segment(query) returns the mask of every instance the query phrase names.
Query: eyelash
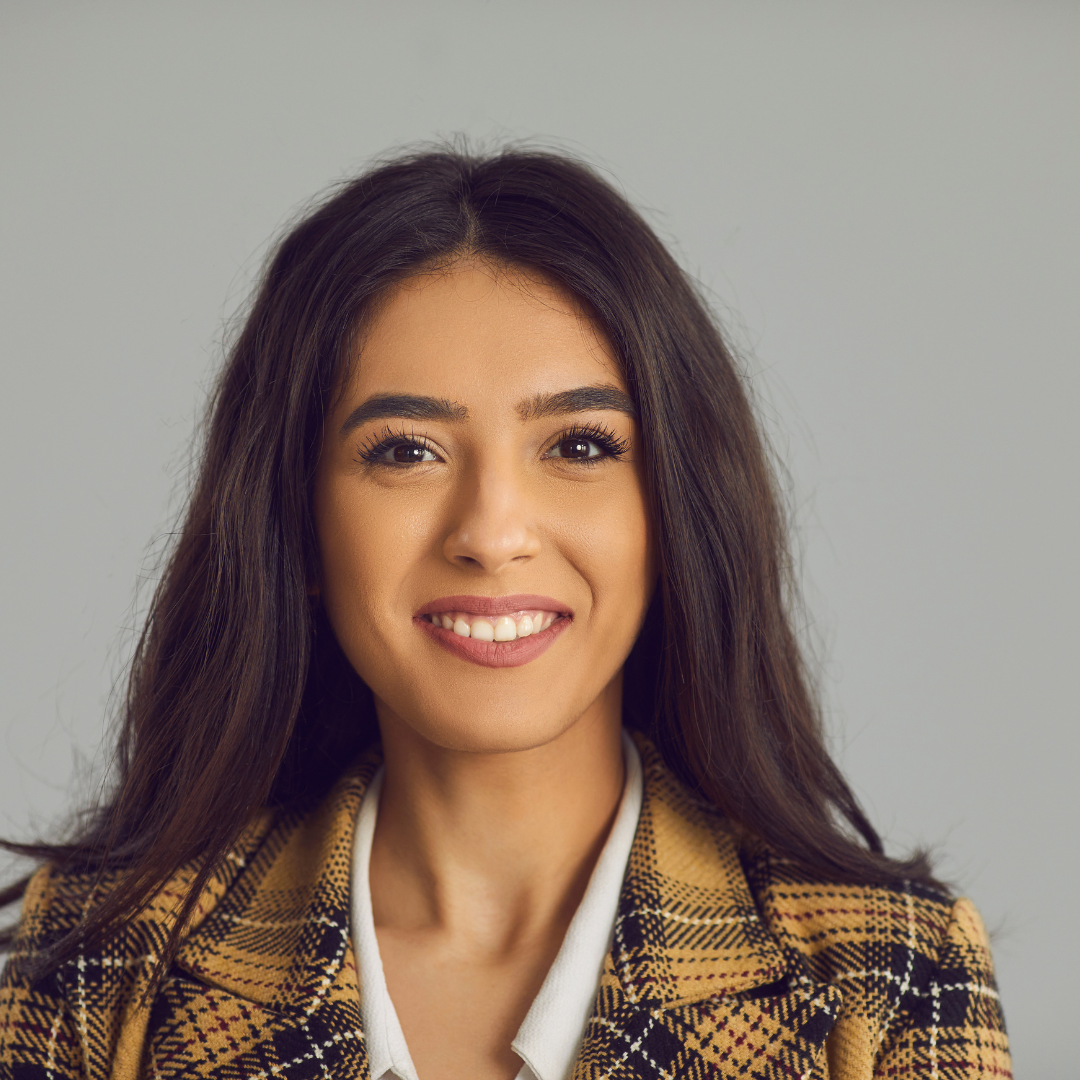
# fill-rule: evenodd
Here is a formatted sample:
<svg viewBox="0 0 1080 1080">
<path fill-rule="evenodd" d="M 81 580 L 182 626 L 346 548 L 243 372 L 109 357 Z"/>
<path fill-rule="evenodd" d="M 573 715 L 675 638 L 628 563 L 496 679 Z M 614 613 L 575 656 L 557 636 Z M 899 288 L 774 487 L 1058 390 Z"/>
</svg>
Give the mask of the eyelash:
<svg viewBox="0 0 1080 1080">
<path fill-rule="evenodd" d="M 549 451 L 563 443 L 575 439 L 594 443 L 602 453 L 596 457 L 564 459 L 580 464 L 592 466 L 608 458 L 619 459 L 629 451 L 629 441 L 618 436 L 609 429 L 597 424 L 575 424 L 559 434 L 549 447 Z M 420 446 L 432 453 L 436 452 L 430 443 L 422 436 L 403 430 L 395 431 L 388 426 L 377 436 L 373 436 L 357 447 L 357 456 L 363 463 L 397 468 L 410 467 L 407 463 L 396 463 L 383 460 L 383 455 L 399 446 Z"/>
<path fill-rule="evenodd" d="M 401 446 L 410 445 L 420 446 L 435 454 L 434 448 L 424 437 L 404 430 L 395 431 L 388 426 L 377 436 L 372 436 L 357 447 L 357 455 L 360 460 L 368 464 L 401 467 L 402 463 L 393 463 L 381 460 L 381 456 L 391 449 Z"/>
<path fill-rule="evenodd" d="M 618 436 L 610 430 L 600 425 L 593 424 L 579 425 L 575 424 L 560 434 L 551 445 L 552 449 L 564 442 L 576 439 L 594 443 L 602 451 L 601 455 L 595 458 L 570 459 L 582 464 L 593 465 L 607 458 L 619 459 L 629 451 L 629 441 Z"/>
</svg>

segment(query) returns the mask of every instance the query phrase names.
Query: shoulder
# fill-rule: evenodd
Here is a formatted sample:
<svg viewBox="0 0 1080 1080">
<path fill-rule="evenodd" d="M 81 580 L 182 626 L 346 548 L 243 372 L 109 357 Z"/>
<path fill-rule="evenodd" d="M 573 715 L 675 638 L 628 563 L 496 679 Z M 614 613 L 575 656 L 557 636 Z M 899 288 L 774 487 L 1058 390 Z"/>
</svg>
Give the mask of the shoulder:
<svg viewBox="0 0 1080 1080">
<path fill-rule="evenodd" d="M 181 867 L 141 909 L 59 966 L 50 966 L 50 950 L 79 927 L 88 912 L 123 881 L 123 872 L 85 873 L 45 864 L 32 876 L 26 890 L 13 944 L 0 980 L 0 1076 L 55 1077 L 107 1075 L 123 1044 L 134 1044 L 148 1012 L 143 999 L 181 905 L 199 875 L 199 862 Z M 202 922 L 240 877 L 248 856 L 259 848 L 274 831 L 273 815 L 265 812 L 244 830 L 226 861 L 211 874 L 200 894 L 185 934 Z"/>
<path fill-rule="evenodd" d="M 53 946 L 77 928 L 89 912 L 125 880 L 125 870 L 77 871 L 49 863 L 40 867 L 30 880 L 25 893 L 7 971 L 31 968 Z M 139 936 L 155 936 L 154 928 L 166 935 L 174 924 L 177 911 L 190 893 L 204 863 L 196 860 L 178 868 L 140 910 L 127 919 L 101 942 L 101 946 L 123 951 L 137 929 Z M 253 854 L 283 825 L 288 829 L 291 823 L 279 822 L 274 812 L 266 811 L 250 822 L 202 888 L 192 916 L 185 928 L 185 934 L 193 931 L 237 880 Z"/>
<path fill-rule="evenodd" d="M 820 1024 L 805 1029 L 826 1042 L 829 1075 L 835 1078 L 876 1075 L 913 1077 L 921 1074 L 1010 1077 L 1009 1053 L 987 934 L 975 906 L 915 880 L 885 885 L 840 882 L 796 864 L 758 839 L 745 835 L 714 808 L 701 802 L 676 779 L 646 740 L 639 740 L 646 774 L 646 796 L 627 879 L 622 928 L 622 951 L 633 959 L 635 944 L 643 957 L 637 983 L 645 986 L 652 974 L 656 997 L 686 999 L 704 985 L 727 1000 L 774 995 L 771 1008 L 796 999 L 821 1012 Z"/>
<path fill-rule="evenodd" d="M 837 1075 L 846 1075 L 853 1060 L 875 1062 L 875 1068 L 889 1075 L 905 1076 L 954 1067 L 971 1076 L 1011 1076 L 1009 1051 L 987 931 L 974 903 L 913 881 L 888 886 L 841 883 L 804 871 L 758 842 L 742 842 L 739 854 L 760 916 L 773 937 L 812 982 L 833 985 L 843 993 L 844 1005 L 830 1044 L 830 1066 Z"/>
<path fill-rule="evenodd" d="M 370 753 L 348 769 L 329 793 L 287 810 L 266 810 L 250 823 L 202 885 L 192 913 L 181 934 L 177 958 L 163 984 L 153 984 L 162 953 L 182 903 L 191 895 L 204 864 L 197 861 L 180 868 L 142 908 L 68 961 L 40 976 L 51 946 L 76 929 L 88 910 L 122 882 L 122 874 L 81 874 L 46 865 L 34 875 L 25 894 L 14 945 L 0 983 L 0 1080 L 15 1075 L 61 1078 L 138 1072 L 153 1018 L 169 1005 L 160 996 L 183 968 L 218 988 L 233 983 L 249 997 L 250 966 L 260 968 L 261 984 L 286 984 L 296 954 L 308 945 L 304 927 L 325 923 L 325 892 L 347 895 L 351 826 L 365 786 L 379 761 Z M 279 961 L 276 982 L 264 976 L 272 961 Z M 347 930 L 347 904 L 340 905 L 343 923 Z"/>
<path fill-rule="evenodd" d="M 275 886 L 310 883 L 315 877 L 310 864 L 318 864 L 328 845 L 340 848 L 351 814 L 382 758 L 376 749 L 365 754 L 347 769 L 329 792 L 285 809 L 266 809 L 249 822 L 201 888 L 193 913 L 184 928 L 183 937 L 191 937 L 220 905 L 225 896 L 259 887 L 269 877 Z M 125 871 L 78 872 L 49 863 L 40 867 L 30 880 L 25 893 L 7 970 L 32 965 L 43 953 L 77 927 L 89 911 L 124 881 Z M 197 859 L 178 868 L 145 905 L 107 939 L 112 948 L 122 949 L 131 929 L 139 926 L 143 934 L 167 933 L 173 927 L 177 911 L 188 896 L 205 863 Z"/>
<path fill-rule="evenodd" d="M 822 968 L 837 964 L 837 951 L 849 952 L 853 948 L 887 953 L 893 951 L 936 957 L 948 928 L 956 902 L 941 890 L 910 881 L 889 885 L 855 884 L 834 881 L 806 869 L 781 856 L 764 843 L 754 839 L 739 840 L 740 858 L 749 888 L 772 934 Z"/>
<path fill-rule="evenodd" d="M 346 769 L 330 792 L 286 809 L 266 809 L 251 820 L 204 882 L 182 937 L 193 937 L 226 897 L 266 887 L 283 888 L 313 886 L 329 848 L 337 853 L 351 837 L 351 823 L 363 791 L 382 759 L 379 752 L 368 752 Z M 7 972 L 33 966 L 49 948 L 77 928 L 88 912 L 124 880 L 124 871 L 78 872 L 46 863 L 31 877 L 24 896 Z M 146 904 L 99 944 L 99 948 L 122 952 L 161 939 L 173 928 L 178 910 L 189 896 L 205 864 L 200 859 L 179 867 Z"/>
<path fill-rule="evenodd" d="M 795 964 L 818 982 L 851 981 L 877 975 L 906 990 L 926 981 L 929 972 L 945 966 L 991 984 L 994 977 L 988 937 L 978 912 L 969 900 L 954 898 L 940 889 L 914 880 L 889 885 L 850 883 L 832 880 L 785 857 L 761 839 L 747 834 L 687 790 L 666 766 L 657 750 L 645 738 L 637 737 L 646 775 L 646 798 L 639 832 L 646 832 L 650 841 L 647 857 L 651 871 L 666 869 L 684 885 L 692 880 L 725 895 L 742 896 L 754 910 L 754 918 Z"/>
</svg>

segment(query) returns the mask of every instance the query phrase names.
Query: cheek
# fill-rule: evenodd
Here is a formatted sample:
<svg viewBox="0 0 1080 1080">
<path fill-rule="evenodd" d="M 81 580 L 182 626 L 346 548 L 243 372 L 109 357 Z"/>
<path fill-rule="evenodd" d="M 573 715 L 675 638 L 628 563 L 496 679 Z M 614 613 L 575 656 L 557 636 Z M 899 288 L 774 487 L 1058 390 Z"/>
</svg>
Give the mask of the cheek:
<svg viewBox="0 0 1080 1080">
<path fill-rule="evenodd" d="M 629 632 L 635 632 L 636 620 L 642 617 L 651 594 L 655 573 L 647 505 L 639 482 L 626 482 L 605 492 L 589 491 L 576 501 L 572 513 L 563 511 L 560 532 L 563 551 L 593 590 L 593 621 L 625 620 Z"/>
<path fill-rule="evenodd" d="M 401 505 L 344 481 L 325 484 L 316 494 L 316 526 L 320 550 L 322 599 L 339 638 L 368 638 L 386 623 L 395 599 L 408 577 L 408 571 L 428 546 L 432 525 L 432 513 L 413 501 Z"/>
</svg>

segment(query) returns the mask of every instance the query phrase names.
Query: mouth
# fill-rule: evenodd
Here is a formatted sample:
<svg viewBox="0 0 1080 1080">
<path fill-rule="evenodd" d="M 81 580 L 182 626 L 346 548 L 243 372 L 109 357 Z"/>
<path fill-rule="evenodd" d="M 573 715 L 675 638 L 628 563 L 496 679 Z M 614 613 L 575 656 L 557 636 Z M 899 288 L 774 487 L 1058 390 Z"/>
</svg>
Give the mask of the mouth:
<svg viewBox="0 0 1080 1080">
<path fill-rule="evenodd" d="M 490 642 L 510 642 L 549 629 L 555 619 L 564 617 L 555 612 L 533 609 L 500 616 L 487 616 L 465 611 L 455 611 L 429 614 L 422 617 L 435 626 L 440 626 L 460 637 Z"/>
<path fill-rule="evenodd" d="M 414 622 L 440 645 L 460 658 L 486 667 L 511 667 L 528 663 L 544 652 L 571 623 L 573 614 L 568 607 L 549 597 L 519 595 L 500 597 L 459 596 L 441 598 L 426 605 L 417 612 Z"/>
</svg>

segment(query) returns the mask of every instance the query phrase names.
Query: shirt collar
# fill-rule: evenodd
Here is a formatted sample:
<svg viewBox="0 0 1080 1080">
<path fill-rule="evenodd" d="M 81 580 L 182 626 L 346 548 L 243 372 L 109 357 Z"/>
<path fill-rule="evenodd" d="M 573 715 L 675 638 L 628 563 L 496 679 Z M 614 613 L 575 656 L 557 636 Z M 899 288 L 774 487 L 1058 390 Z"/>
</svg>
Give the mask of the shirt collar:
<svg viewBox="0 0 1080 1080">
<path fill-rule="evenodd" d="M 362 1022 L 369 1061 L 371 1080 L 381 1080 L 389 1072 L 404 1080 L 418 1080 L 398 1018 L 388 992 L 374 925 L 370 891 L 369 864 L 384 770 L 381 765 L 364 794 L 357 819 L 353 848 L 352 894 L 353 937 L 360 983 Z"/>
<path fill-rule="evenodd" d="M 567 1080 L 572 1073 L 575 1059 L 594 1003 L 605 958 L 610 947 L 622 883 L 633 842 L 643 799 L 643 774 L 639 752 L 624 731 L 623 742 L 626 777 L 623 794 L 611 830 L 555 960 L 511 1045 L 524 1064 L 517 1080 Z M 375 932 L 370 894 L 369 863 L 383 773 L 381 767 L 365 793 L 356 822 L 353 859 L 353 929 L 360 980 L 364 1031 L 372 1080 L 382 1080 L 388 1072 L 404 1080 L 418 1080 L 395 1009 L 388 993 Z"/>
<path fill-rule="evenodd" d="M 382 757 L 375 746 L 346 771 L 329 794 L 314 804 L 261 816 L 200 894 L 192 927 L 177 956 L 177 967 L 202 982 L 299 1022 L 325 1008 L 340 1039 L 361 1040 L 359 985 L 351 936 L 352 856 L 359 806 Z M 740 839 L 713 809 L 682 785 L 647 738 L 633 732 L 645 777 L 640 818 L 623 884 L 615 935 L 600 984 L 623 992 L 635 1008 L 668 1009 L 720 995 L 734 995 L 772 984 L 786 972 L 786 953 L 774 936 L 777 923 L 762 921 L 754 898 L 765 887 L 756 875 L 753 892 L 740 858 Z M 172 880 L 157 904 L 132 921 L 130 933 L 158 935 L 167 931 L 177 900 L 189 890 L 196 870 L 188 865 Z M 614 999 L 599 997 L 595 1033 L 605 1026 Z M 765 874 L 776 861 L 765 848 L 754 875 Z"/>
<path fill-rule="evenodd" d="M 626 778 L 623 794 L 613 825 L 553 965 L 513 1041 L 512 1048 L 532 1070 L 538 1080 L 563 1080 L 571 1075 L 584 1031 L 592 1012 L 605 959 L 610 946 L 624 876 L 640 814 L 643 793 L 642 766 L 636 747 L 624 731 L 623 741 Z"/>
</svg>

